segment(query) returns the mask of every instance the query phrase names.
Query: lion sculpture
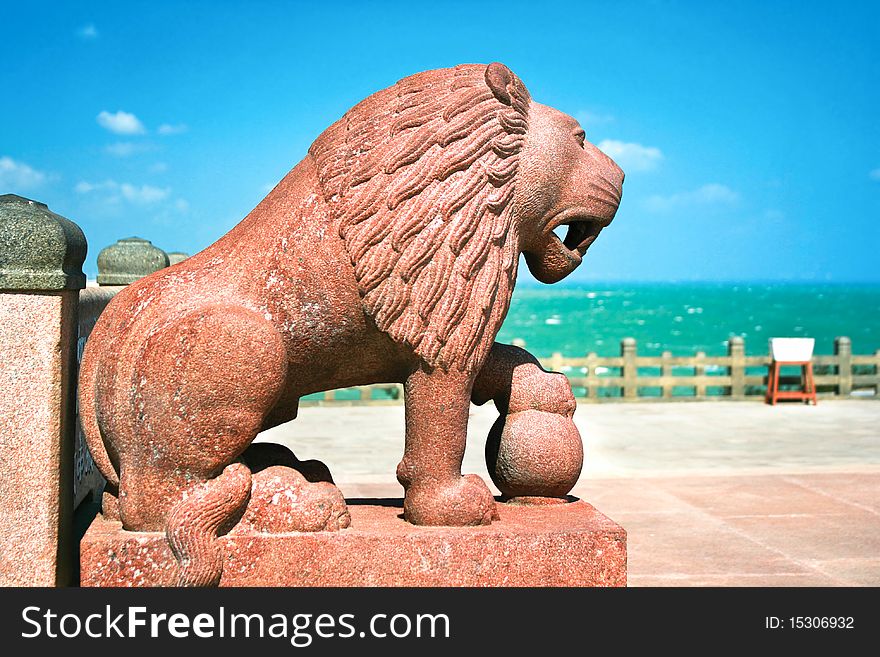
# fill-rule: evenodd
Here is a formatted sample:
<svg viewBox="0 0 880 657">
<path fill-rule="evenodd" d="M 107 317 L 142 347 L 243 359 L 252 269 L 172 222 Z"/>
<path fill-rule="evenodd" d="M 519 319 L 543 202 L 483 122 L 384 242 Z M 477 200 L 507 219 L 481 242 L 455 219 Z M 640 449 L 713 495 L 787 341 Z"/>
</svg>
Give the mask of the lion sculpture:
<svg viewBox="0 0 880 657">
<path fill-rule="evenodd" d="M 411 524 L 460 526 L 490 523 L 496 517 L 494 496 L 478 475 L 461 475 L 469 405 L 494 400 L 503 415 L 510 403 L 571 418 L 575 403 L 565 376 L 544 371 L 526 351 L 493 342 L 508 310 L 521 252 L 535 278 L 550 284 L 573 272 L 602 228 L 612 220 L 620 202 L 623 172 L 590 142 L 574 118 L 532 101 L 525 86 L 506 66 L 497 63 L 428 71 L 414 75 L 361 101 L 316 139 L 308 154 L 243 221 L 206 250 L 124 288 L 104 310 L 86 346 L 80 375 L 79 402 L 82 426 L 96 464 L 108 481 L 104 514 L 120 519 L 125 530 L 165 532 L 179 564 L 179 585 L 219 584 L 224 556 L 216 536 L 229 531 L 340 530 L 351 522 L 344 500 L 320 462 L 302 463 L 280 446 L 251 444 L 258 432 L 294 419 L 301 396 L 336 388 L 384 382 L 404 383 L 406 439 L 397 477 L 405 489 L 404 515 Z M 280 516 L 266 511 L 275 491 L 298 489 L 297 503 Z M 563 240 L 553 231 L 567 226 Z"/>
</svg>

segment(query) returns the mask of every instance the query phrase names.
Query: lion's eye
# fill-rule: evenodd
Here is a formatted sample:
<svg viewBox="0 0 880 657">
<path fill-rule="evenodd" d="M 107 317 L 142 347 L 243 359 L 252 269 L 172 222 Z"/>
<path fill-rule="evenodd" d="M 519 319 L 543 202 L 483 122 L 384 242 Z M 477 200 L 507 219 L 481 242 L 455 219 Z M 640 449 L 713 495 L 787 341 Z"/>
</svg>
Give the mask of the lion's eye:
<svg viewBox="0 0 880 657">
<path fill-rule="evenodd" d="M 579 143 L 582 149 L 585 147 L 585 131 L 582 129 L 580 129 L 575 132 L 575 136 Z"/>
</svg>

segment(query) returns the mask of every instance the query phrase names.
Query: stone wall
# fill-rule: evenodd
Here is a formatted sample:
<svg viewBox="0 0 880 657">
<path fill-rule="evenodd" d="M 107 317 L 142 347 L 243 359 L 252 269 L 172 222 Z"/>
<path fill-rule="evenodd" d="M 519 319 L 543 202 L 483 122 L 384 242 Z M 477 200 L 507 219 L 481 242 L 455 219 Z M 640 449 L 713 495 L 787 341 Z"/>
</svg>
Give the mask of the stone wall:
<svg viewBox="0 0 880 657">
<path fill-rule="evenodd" d="M 74 479 L 73 484 L 74 508 L 77 507 L 93 493 L 100 495 L 106 481 L 97 469 L 87 448 L 80 424 L 77 405 L 77 413 L 74 448 Z M 76 349 L 77 366 L 81 361 L 84 348 L 91 331 L 102 311 L 113 297 L 124 286 L 99 286 L 90 282 L 87 287 L 80 291 L 79 298 L 78 327 Z"/>
</svg>

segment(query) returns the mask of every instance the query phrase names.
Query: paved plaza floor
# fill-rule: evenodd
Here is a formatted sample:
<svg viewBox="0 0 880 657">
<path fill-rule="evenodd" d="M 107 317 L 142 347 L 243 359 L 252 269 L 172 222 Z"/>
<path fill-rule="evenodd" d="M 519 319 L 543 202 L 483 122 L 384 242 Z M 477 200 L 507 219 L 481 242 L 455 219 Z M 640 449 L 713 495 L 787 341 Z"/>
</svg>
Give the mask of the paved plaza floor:
<svg viewBox="0 0 880 657">
<path fill-rule="evenodd" d="M 694 402 L 581 404 L 575 418 L 585 440 L 585 469 L 573 492 L 624 526 L 628 533 L 629 585 L 805 586 L 880 585 L 880 402 L 873 400 L 822 401 L 817 407 L 787 403 L 773 407 L 757 402 Z M 325 460 L 346 497 L 385 497 L 403 494 L 393 475 L 403 449 L 403 406 L 396 406 L 303 407 L 297 420 L 262 434 L 260 438 L 286 444 L 301 457 Z M 484 439 L 497 414 L 491 404 L 472 408 L 464 470 L 480 474 L 488 481 L 483 456 Z"/>
</svg>

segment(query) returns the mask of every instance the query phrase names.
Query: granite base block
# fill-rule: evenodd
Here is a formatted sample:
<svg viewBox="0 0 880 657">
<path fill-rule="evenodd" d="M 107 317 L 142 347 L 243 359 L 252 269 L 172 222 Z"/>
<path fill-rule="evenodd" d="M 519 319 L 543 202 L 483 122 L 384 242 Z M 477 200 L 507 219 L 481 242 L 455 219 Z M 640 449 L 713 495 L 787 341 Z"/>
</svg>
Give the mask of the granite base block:
<svg viewBox="0 0 880 657">
<path fill-rule="evenodd" d="M 581 500 L 541 507 L 499 504 L 500 520 L 483 527 L 417 527 L 403 521 L 401 500 L 348 500 L 352 521 L 350 528 L 336 532 L 268 534 L 231 532 L 220 539 L 226 550 L 221 586 L 575 586 L 626 586 L 626 530 Z M 177 566 L 163 533 L 123 531 L 121 524 L 98 515 L 81 542 L 81 585 L 92 587 L 175 586 Z"/>
</svg>

